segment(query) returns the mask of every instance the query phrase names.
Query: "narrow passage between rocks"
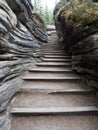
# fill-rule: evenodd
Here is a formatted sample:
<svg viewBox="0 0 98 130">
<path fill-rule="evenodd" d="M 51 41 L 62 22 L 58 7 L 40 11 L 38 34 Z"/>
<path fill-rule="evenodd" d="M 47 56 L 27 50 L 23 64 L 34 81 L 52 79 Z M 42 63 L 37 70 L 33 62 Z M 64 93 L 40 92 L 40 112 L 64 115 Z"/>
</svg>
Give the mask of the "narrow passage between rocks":
<svg viewBox="0 0 98 130">
<path fill-rule="evenodd" d="M 72 70 L 71 65 L 71 56 L 66 53 L 63 49 L 60 49 L 60 45 L 56 42 L 58 41 L 56 34 L 50 36 L 50 43 L 48 43 L 42 46 L 43 53 L 44 55 L 41 61 L 42 62 L 37 63 L 35 67 L 31 67 L 23 76 L 23 82 L 21 86 L 19 91 L 11 102 L 10 106 L 11 122 L 11 130 L 98 130 L 98 115 L 97 117 L 98 109 L 97 105 L 98 103 L 98 99 L 96 95 L 94 94 L 93 90 L 88 89 L 88 87 L 84 84 L 83 83 L 78 75 Z"/>
</svg>

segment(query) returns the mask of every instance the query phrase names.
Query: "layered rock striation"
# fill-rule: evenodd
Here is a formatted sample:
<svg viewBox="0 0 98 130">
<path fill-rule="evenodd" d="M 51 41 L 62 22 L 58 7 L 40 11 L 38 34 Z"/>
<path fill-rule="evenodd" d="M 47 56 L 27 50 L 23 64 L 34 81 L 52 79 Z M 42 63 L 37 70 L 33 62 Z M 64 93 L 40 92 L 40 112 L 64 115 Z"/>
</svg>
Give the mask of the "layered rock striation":
<svg viewBox="0 0 98 130">
<path fill-rule="evenodd" d="M 31 4 L 31 0 L 0 0 L 0 114 L 0 130 L 5 130 L 9 129 L 9 124 L 7 108 L 10 100 L 15 93 L 17 92 L 22 81 L 21 79 L 21 75 L 30 65 L 34 65 L 40 58 L 42 55 L 41 47 L 41 43 L 49 41 L 48 40 L 44 23 L 41 17 L 37 14 L 33 13 L 33 5 Z"/>
</svg>

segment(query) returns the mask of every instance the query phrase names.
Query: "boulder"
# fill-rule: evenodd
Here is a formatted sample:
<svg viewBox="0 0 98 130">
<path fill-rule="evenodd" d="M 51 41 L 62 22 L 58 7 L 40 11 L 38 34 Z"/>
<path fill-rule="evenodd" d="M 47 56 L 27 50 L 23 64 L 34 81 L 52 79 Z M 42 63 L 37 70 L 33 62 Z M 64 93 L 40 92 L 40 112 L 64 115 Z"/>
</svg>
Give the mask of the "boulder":
<svg viewBox="0 0 98 130">
<path fill-rule="evenodd" d="M 56 6 L 54 10 L 54 19 L 56 28 L 60 43 L 65 50 L 66 51 L 71 55 L 72 55 L 72 68 L 83 75 L 87 78 L 86 83 L 90 85 L 91 81 L 95 82 L 94 83 L 94 85 L 91 84 L 92 87 L 94 87 L 98 86 L 98 46 L 97 42 L 98 24 L 98 12 L 97 7 L 98 9 L 98 3 L 95 1 L 91 1 L 75 0 L 71 1 L 61 0 Z M 98 90 L 98 87 L 97 88 Z"/>
</svg>

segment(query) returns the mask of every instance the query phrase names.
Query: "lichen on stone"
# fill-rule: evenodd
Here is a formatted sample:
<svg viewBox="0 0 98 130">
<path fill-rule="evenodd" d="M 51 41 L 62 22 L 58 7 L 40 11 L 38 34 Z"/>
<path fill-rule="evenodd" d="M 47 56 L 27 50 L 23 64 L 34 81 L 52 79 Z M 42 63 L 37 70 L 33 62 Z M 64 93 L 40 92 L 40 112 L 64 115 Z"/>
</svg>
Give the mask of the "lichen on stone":
<svg viewBox="0 0 98 130">
<path fill-rule="evenodd" d="M 73 27 L 73 29 L 80 29 L 86 26 L 88 26 L 94 24 L 98 25 L 98 10 L 92 7 L 96 6 L 94 5 L 98 6 L 97 5 L 96 3 L 92 4 L 92 6 L 88 5 L 88 4 L 83 2 L 83 3 L 80 4 L 79 0 L 78 2 L 75 2 L 76 0 L 73 2 L 68 2 L 66 5 L 61 8 L 60 9 L 57 15 L 60 15 L 64 20 L 65 18 L 65 24 L 68 26 Z M 77 4 L 74 4 L 75 3 Z"/>
</svg>

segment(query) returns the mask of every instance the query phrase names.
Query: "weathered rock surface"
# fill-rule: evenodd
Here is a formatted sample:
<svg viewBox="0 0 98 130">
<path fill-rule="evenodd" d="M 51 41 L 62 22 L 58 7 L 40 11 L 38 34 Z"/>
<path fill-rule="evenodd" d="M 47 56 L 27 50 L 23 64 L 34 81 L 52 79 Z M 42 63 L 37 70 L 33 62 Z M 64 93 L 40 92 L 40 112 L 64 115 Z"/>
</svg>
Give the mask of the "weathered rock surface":
<svg viewBox="0 0 98 130">
<path fill-rule="evenodd" d="M 31 3 L 31 0 L 0 0 L 0 114 L 0 130 L 8 130 L 9 128 L 8 114 L 6 111 L 10 100 L 14 94 L 18 91 L 19 85 L 20 85 L 22 81 L 20 77 L 20 76 L 31 64 L 35 64 L 40 58 L 42 55 L 41 47 L 40 42 L 47 42 L 48 40 L 44 23 L 42 19 L 39 15 L 32 13 L 33 11 L 33 7 Z"/>
<path fill-rule="evenodd" d="M 98 50 L 97 35 L 93 35 L 97 33 L 98 31 L 98 12 L 97 7 L 98 9 L 98 3 L 94 2 L 90 2 L 77 0 L 70 1 L 65 0 L 61 0 L 56 6 L 54 10 L 54 19 L 58 36 L 60 41 L 61 42 L 63 47 L 66 51 L 72 55 L 72 60 L 73 58 L 72 65 L 73 69 L 74 69 L 79 72 L 83 74 L 81 75 L 85 75 L 84 77 L 84 81 L 89 85 L 93 87 L 97 87 L 98 89 Z"/>
</svg>

